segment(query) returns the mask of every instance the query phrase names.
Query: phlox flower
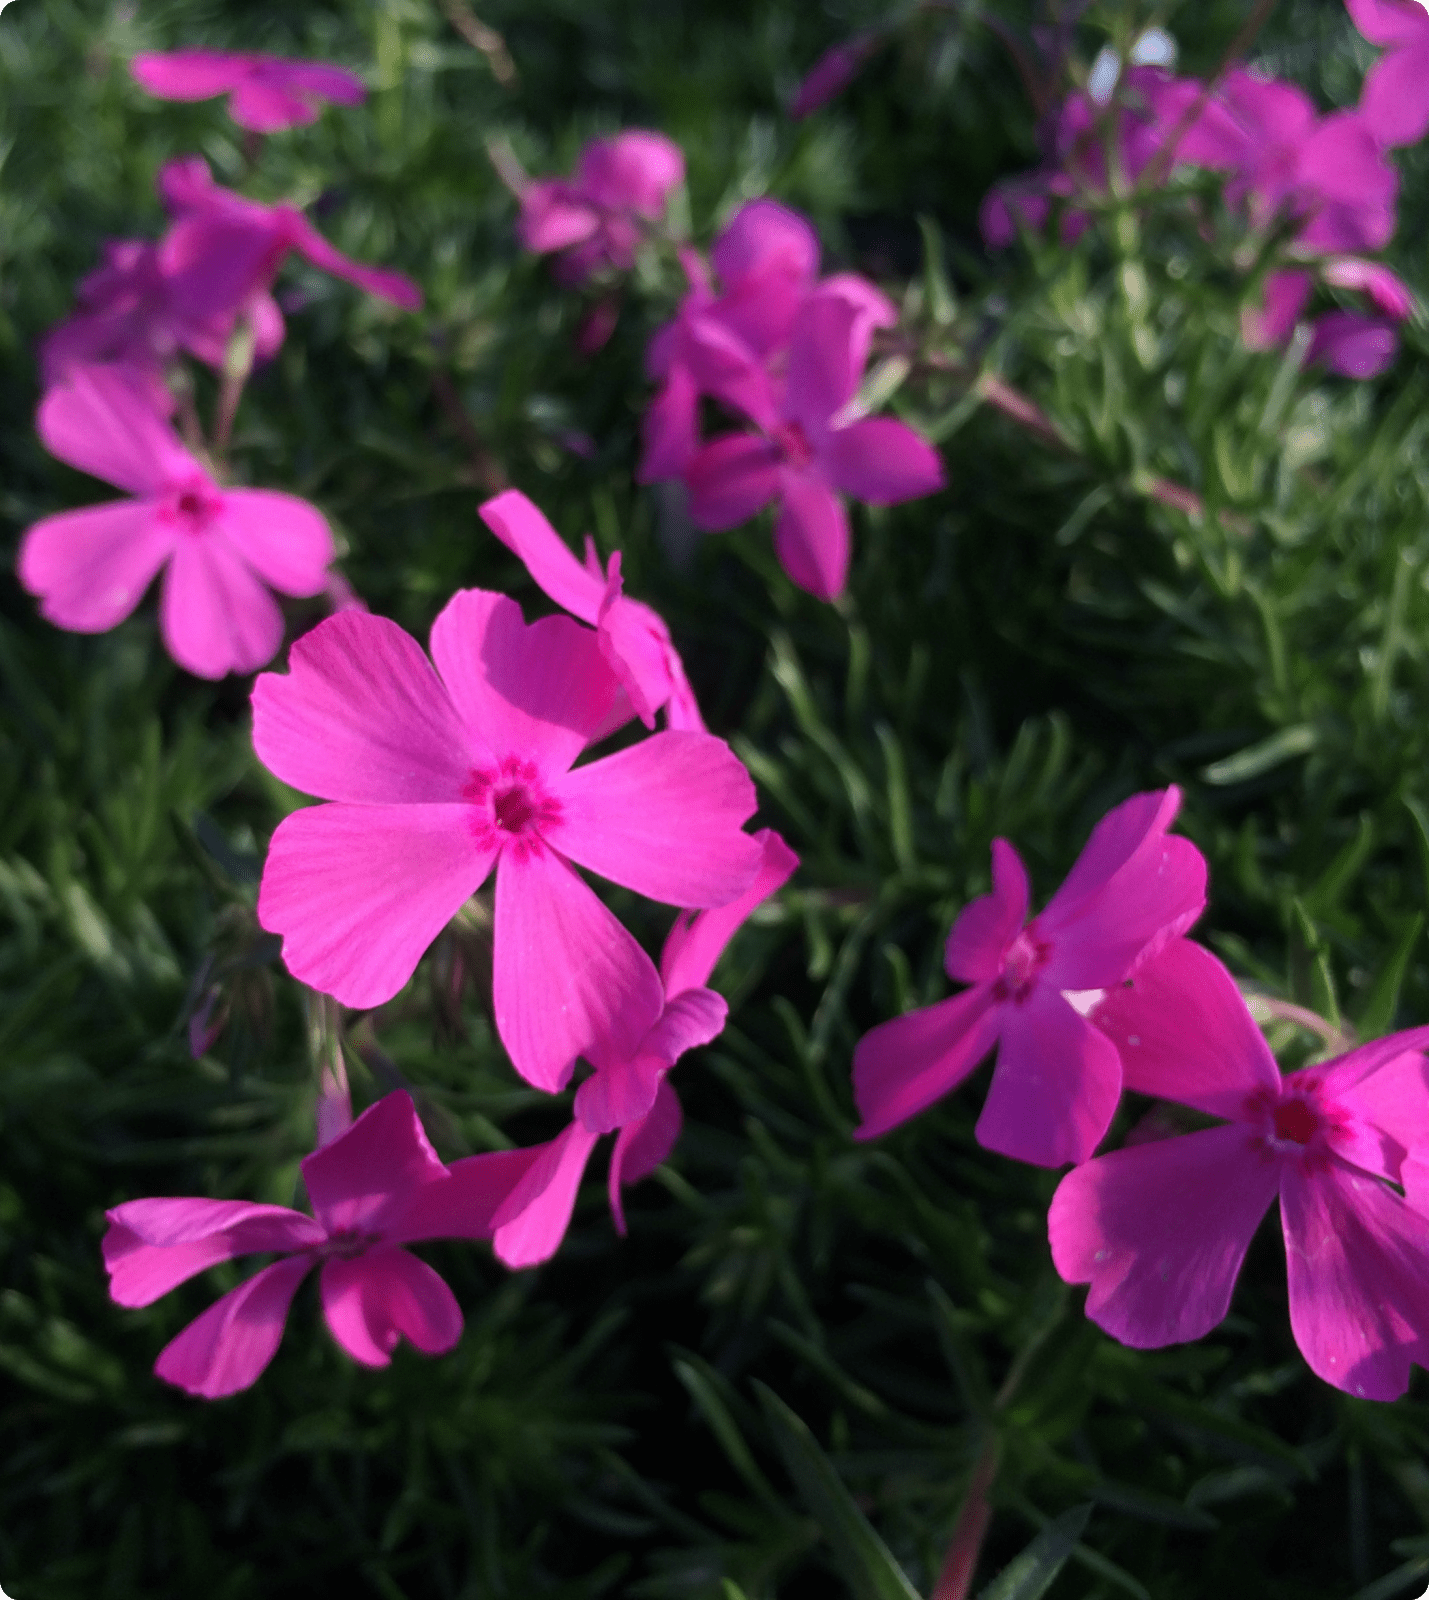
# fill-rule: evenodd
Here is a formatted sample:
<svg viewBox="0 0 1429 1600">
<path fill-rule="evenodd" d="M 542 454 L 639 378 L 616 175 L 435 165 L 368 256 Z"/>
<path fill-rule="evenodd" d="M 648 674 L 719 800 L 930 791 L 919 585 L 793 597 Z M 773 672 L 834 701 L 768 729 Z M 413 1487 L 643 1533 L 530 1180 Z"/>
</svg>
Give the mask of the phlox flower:
<svg viewBox="0 0 1429 1600">
<path fill-rule="evenodd" d="M 128 492 L 133 498 L 45 516 L 22 535 L 16 570 L 25 589 L 40 598 L 42 615 L 62 628 L 85 633 L 105 632 L 130 614 L 154 577 L 163 572 L 159 618 L 164 645 L 179 664 L 202 678 L 252 670 L 271 661 L 283 640 L 284 616 L 269 590 L 306 597 L 323 591 L 334 552 L 329 526 L 315 507 L 284 492 L 219 486 L 153 408 L 144 378 L 117 367 L 75 368 L 41 402 L 36 423 L 44 446 L 59 459 Z"/>
<path fill-rule="evenodd" d="M 611 726 L 621 726 L 634 714 L 649 728 L 654 728 L 655 713 L 664 706 L 668 728 L 704 731 L 704 724 L 667 626 L 651 608 L 622 594 L 620 552 L 613 553 L 603 573 L 592 542 L 588 537 L 585 561 L 582 565 L 534 503 L 519 491 L 509 490 L 485 502 L 478 511 L 493 533 L 523 561 L 532 577 L 545 594 L 578 619 L 596 627 L 601 652 L 619 681 Z"/>
<path fill-rule="evenodd" d="M 254 132 L 266 133 L 315 122 L 325 101 L 348 105 L 361 103 L 367 94 L 364 84 L 353 73 L 327 63 L 288 59 L 252 52 L 235 53 L 192 49 L 166 53 L 145 53 L 132 58 L 130 72 L 139 85 L 157 98 L 175 101 L 197 101 L 228 93 L 227 110 L 235 123 Z"/>
<path fill-rule="evenodd" d="M 575 175 L 568 179 L 546 179 L 528 183 L 519 194 L 521 209 L 516 231 L 524 247 L 536 254 L 559 252 L 558 274 L 563 281 L 574 286 L 603 271 L 627 272 L 633 268 L 638 247 L 651 226 L 663 216 L 670 193 L 684 180 L 685 166 L 682 150 L 664 135 L 644 130 L 627 130 L 612 137 L 593 140 L 582 150 Z"/>
<path fill-rule="evenodd" d="M 159 247 L 159 263 L 167 281 L 169 301 L 179 316 L 199 320 L 248 312 L 267 294 L 288 252 L 297 251 L 316 267 L 409 311 L 421 308 L 421 291 L 402 273 L 361 264 L 334 248 L 295 207 L 284 204 L 268 206 L 216 185 L 206 162 L 197 156 L 172 160 L 160 171 L 160 193 L 175 220 Z"/>
<path fill-rule="evenodd" d="M 1390 147 L 1415 144 L 1429 132 L 1429 12 L 1419 0 L 1345 0 L 1353 23 L 1366 40 L 1386 50 L 1366 76 L 1359 106 L 1360 114 L 1381 144 Z"/>
<path fill-rule="evenodd" d="M 1363 380 L 1377 375 L 1391 364 L 1398 346 L 1397 325 L 1413 313 L 1413 293 L 1391 270 L 1381 264 L 1355 257 L 1333 257 L 1313 267 L 1295 267 L 1270 274 L 1259 302 L 1243 311 L 1241 336 L 1249 349 L 1273 349 L 1288 343 L 1309 301 L 1317 277 L 1327 285 L 1365 294 L 1379 315 L 1347 310 L 1325 312 L 1310 321 L 1311 337 L 1306 353 L 1307 363 L 1319 363 L 1341 375 Z"/>
<path fill-rule="evenodd" d="M 999 1056 L 975 1136 L 984 1147 L 1045 1167 L 1086 1160 L 1106 1132 L 1122 1089 L 1122 1070 L 1115 1044 L 1085 1018 L 1084 994 L 1121 983 L 1169 940 L 1187 930 L 1205 906 L 1206 865 L 1193 843 L 1166 833 L 1179 809 L 1180 791 L 1173 787 L 1132 796 L 1101 819 L 1063 884 L 1042 912 L 1028 922 L 1029 886 L 1025 869 L 1012 847 L 999 838 L 992 845 L 992 893 L 965 906 L 948 936 L 944 965 L 949 976 L 973 986 L 947 1000 L 880 1024 L 857 1043 L 853 1062 L 854 1097 L 863 1120 L 854 1137 L 868 1140 L 898 1125 L 956 1087 L 997 1044 Z"/>
<path fill-rule="evenodd" d="M 413 638 L 385 618 L 347 610 L 324 621 L 293 645 L 288 675 L 261 675 L 254 688 L 254 744 L 260 759 L 284 782 L 334 803 L 297 810 L 274 833 L 260 888 L 257 913 L 264 929 L 283 935 L 283 956 L 292 974 L 352 1007 L 374 1007 L 398 992 L 433 939 L 495 868 L 493 984 L 495 1026 L 519 1074 L 543 1090 L 563 1087 L 577 1056 L 602 1042 L 633 1050 L 644 1008 L 659 1001 L 658 977 L 638 944 L 577 874 L 573 862 L 648 897 L 679 906 L 725 905 L 745 891 L 759 866 L 760 847 L 741 827 L 757 803 L 748 772 L 722 741 L 702 732 L 668 730 L 581 767 L 571 764 L 607 724 L 618 684 L 593 631 L 562 615 L 527 625 L 514 601 L 483 590 L 458 592 L 438 616 L 431 631 L 432 667 Z"/>
<path fill-rule="evenodd" d="M 1121 1342 L 1143 1349 L 1201 1338 L 1224 1317 L 1252 1235 L 1277 1196 L 1287 1256 L 1291 1331 L 1313 1372 L 1347 1393 L 1384 1401 L 1404 1393 L 1411 1363 L 1429 1363 L 1429 1169 L 1420 1165 L 1429 1131 L 1429 1027 L 1375 1041 L 1328 1062 L 1281 1074 L 1229 972 L 1206 950 L 1179 939 L 1099 1004 L 1093 1018 L 1120 1050 L 1127 1087 L 1224 1119 L 1224 1125 L 1113 1151 L 1067 1173 L 1054 1195 L 1048 1228 L 1054 1264 L 1066 1281 L 1090 1284 L 1086 1314 Z"/>
<path fill-rule="evenodd" d="M 403 1247 L 425 1239 L 488 1239 L 495 1210 L 530 1163 L 530 1153 L 518 1150 L 467 1157 L 446 1167 L 431 1148 L 408 1094 L 397 1090 L 370 1107 L 345 1130 L 300 1164 L 313 1216 L 277 1205 L 199 1198 L 152 1198 L 127 1202 L 112 1209 L 102 1247 L 113 1300 L 125 1307 L 145 1307 L 209 1266 L 249 1253 L 277 1253 L 282 1257 L 227 1293 L 165 1346 L 155 1364 L 156 1375 L 194 1395 L 215 1400 L 254 1384 L 276 1352 L 292 1300 L 303 1278 L 316 1266 L 324 1315 L 333 1337 L 359 1364 L 383 1367 L 402 1336 L 427 1355 L 453 1349 L 463 1329 L 460 1308 L 442 1277 Z"/>
<path fill-rule="evenodd" d="M 643 452 L 636 479 L 644 484 L 681 475 L 698 448 L 697 405 L 702 394 L 750 417 L 761 418 L 773 411 L 772 380 L 787 352 L 795 316 L 817 278 L 820 251 L 816 234 L 806 218 L 772 200 L 761 198 L 743 205 L 714 240 L 710 260 L 721 287 L 717 295 L 701 258 L 688 248 L 680 253 L 691 286 L 673 321 L 657 332 L 646 351 L 647 372 L 662 385 L 642 421 Z"/>
<path fill-rule="evenodd" d="M 741 897 L 721 909 L 681 914 L 664 946 L 659 973 L 659 1000 L 652 993 L 641 1015 L 638 1042 L 632 1050 L 603 1039 L 587 1055 L 596 1071 L 576 1091 L 574 1120 L 560 1136 L 530 1152 L 534 1159 L 493 1216 L 495 1254 L 509 1266 L 519 1268 L 545 1260 L 555 1252 L 567 1230 L 584 1170 L 601 1135 L 616 1133 L 608 1174 L 608 1198 L 616 1228 L 625 1234 L 622 1186 L 639 1181 L 667 1158 L 679 1135 L 683 1118 L 678 1097 L 668 1081 L 668 1073 L 685 1051 L 712 1041 L 723 1029 L 728 1007 L 706 983 L 729 940 L 757 906 L 784 885 L 799 861 L 777 833 L 767 829 L 755 835 L 763 852 L 756 878 Z"/>
<path fill-rule="evenodd" d="M 806 297 L 792 322 L 785 378 L 772 389 L 767 410 L 751 417 L 760 432 L 725 434 L 704 445 L 685 470 L 693 522 L 707 531 L 733 528 L 773 501 L 780 505 L 774 532 L 776 555 L 793 582 L 823 600 L 835 599 L 845 587 L 850 553 L 850 528 L 842 493 L 883 506 L 933 493 L 945 483 L 940 456 L 927 442 L 900 420 L 851 415 L 875 328 L 897 320 L 893 306 L 870 284 L 849 275 L 827 281 Z"/>
</svg>

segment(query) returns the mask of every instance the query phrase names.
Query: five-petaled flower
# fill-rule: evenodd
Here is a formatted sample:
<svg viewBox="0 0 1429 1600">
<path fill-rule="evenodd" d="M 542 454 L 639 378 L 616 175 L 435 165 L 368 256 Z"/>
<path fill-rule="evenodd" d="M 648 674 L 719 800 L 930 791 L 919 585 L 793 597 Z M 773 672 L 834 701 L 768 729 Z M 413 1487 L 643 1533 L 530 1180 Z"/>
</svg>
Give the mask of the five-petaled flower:
<svg viewBox="0 0 1429 1600">
<path fill-rule="evenodd" d="M 328 63 L 290 59 L 252 52 L 236 53 L 191 49 L 167 53 L 144 53 L 131 59 L 131 74 L 144 89 L 157 98 L 174 101 L 197 101 L 228 93 L 228 113 L 237 124 L 253 132 L 267 133 L 315 122 L 325 101 L 354 106 L 366 97 L 365 85 L 352 73 Z"/>
</svg>

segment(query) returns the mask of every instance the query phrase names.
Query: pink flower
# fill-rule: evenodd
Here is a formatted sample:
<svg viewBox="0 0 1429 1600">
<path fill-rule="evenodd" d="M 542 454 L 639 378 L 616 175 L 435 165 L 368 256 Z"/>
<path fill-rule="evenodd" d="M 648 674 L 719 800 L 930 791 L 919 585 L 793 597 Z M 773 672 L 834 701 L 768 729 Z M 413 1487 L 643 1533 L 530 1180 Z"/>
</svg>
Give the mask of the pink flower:
<svg viewBox="0 0 1429 1600">
<path fill-rule="evenodd" d="M 269 662 L 281 644 L 285 621 L 269 589 L 298 597 L 322 592 L 334 551 L 327 523 L 317 509 L 293 496 L 270 490 L 220 488 L 153 409 L 143 378 L 117 367 L 77 368 L 42 400 L 36 423 L 45 446 L 57 458 L 127 491 L 134 498 L 51 515 L 36 523 L 23 535 L 16 568 L 22 585 L 41 600 L 42 615 L 62 628 L 85 633 L 105 632 L 129 615 L 161 569 L 160 630 L 167 649 L 179 664 L 202 678 L 250 671 Z"/>
<path fill-rule="evenodd" d="M 559 272 L 563 281 L 575 285 L 602 271 L 627 272 L 633 268 L 638 247 L 650 226 L 663 216 L 670 192 L 684 179 L 684 157 L 678 146 L 661 134 L 629 129 L 613 137 L 591 141 L 582 151 L 574 178 L 541 180 L 527 185 L 520 195 L 521 212 L 516 229 L 523 247 L 537 254 L 560 252 Z"/>
<path fill-rule="evenodd" d="M 145 1307 L 204 1269 L 242 1254 L 273 1252 L 283 1257 L 226 1294 L 167 1345 L 156 1361 L 155 1374 L 195 1395 L 214 1400 L 254 1384 L 276 1352 L 293 1297 L 306 1274 L 318 1265 L 324 1316 L 334 1337 L 353 1359 L 369 1367 L 387 1366 L 401 1336 L 428 1355 L 453 1349 L 462 1331 L 462 1314 L 449 1288 L 435 1271 L 402 1247 L 425 1239 L 488 1239 L 494 1212 L 530 1162 L 530 1153 L 518 1150 L 468 1157 L 446 1168 L 429 1145 L 408 1094 L 398 1090 L 367 1109 L 349 1128 L 301 1163 L 314 1217 L 277 1205 L 197 1198 L 154 1198 L 127 1202 L 111 1210 L 102 1248 L 113 1300 L 124 1307 Z"/>
<path fill-rule="evenodd" d="M 792 119 L 801 120 L 830 102 L 855 80 L 867 62 L 885 42 L 883 33 L 870 30 L 857 33 L 831 47 L 821 55 L 799 86 L 789 113 Z"/>
<path fill-rule="evenodd" d="M 533 579 L 546 595 L 578 619 L 596 627 L 601 653 L 621 684 L 612 713 L 611 728 L 623 725 L 633 714 L 653 729 L 656 710 L 665 707 L 668 728 L 705 731 L 699 709 L 666 624 L 652 609 L 622 594 L 620 552 L 612 554 L 606 571 L 602 573 L 592 540 L 587 539 L 586 562 L 582 565 L 533 502 L 519 491 L 510 490 L 485 502 L 478 511 L 494 534 L 523 561 Z"/>
<path fill-rule="evenodd" d="M 771 385 L 776 365 L 786 356 L 794 319 L 817 276 L 820 249 L 813 228 L 803 217 L 772 200 L 759 199 L 742 206 L 714 242 L 710 258 L 724 288 L 715 296 L 700 258 L 688 249 L 681 254 L 691 286 L 675 319 L 654 335 L 647 352 L 647 371 L 663 385 L 648 409 L 642 427 L 644 447 L 637 480 L 646 483 L 681 475 L 698 448 L 697 409 L 702 394 L 757 419 L 772 411 Z"/>
<path fill-rule="evenodd" d="M 778 834 L 766 829 L 755 835 L 763 854 L 754 882 L 737 900 L 720 909 L 680 916 L 667 940 L 661 959 L 662 998 L 648 1003 L 640 1018 L 642 1029 L 634 1049 L 594 1048 L 588 1056 L 596 1070 L 575 1093 L 575 1119 L 560 1136 L 531 1152 L 535 1159 L 494 1215 L 496 1255 L 512 1268 L 527 1267 L 552 1256 L 564 1237 L 587 1162 L 601 1134 L 617 1132 L 608 1178 L 609 1203 L 619 1233 L 626 1233 L 621 1187 L 640 1180 L 668 1157 L 683 1124 L 680 1103 L 666 1077 L 685 1051 L 712 1041 L 723 1030 L 727 1009 L 724 999 L 705 985 L 729 940 L 757 906 L 783 886 L 799 862 Z"/>
<path fill-rule="evenodd" d="M 1397 324 L 1412 314 L 1412 291 L 1394 274 L 1381 264 L 1354 257 L 1333 257 L 1315 266 L 1272 273 L 1266 282 L 1260 305 L 1248 307 L 1242 314 L 1242 336 L 1248 348 L 1262 351 L 1288 344 L 1309 300 L 1315 277 L 1335 287 L 1365 294 L 1380 314 L 1375 317 L 1344 310 L 1325 313 L 1311 321 L 1312 335 L 1306 354 L 1307 363 L 1319 362 L 1340 375 L 1361 379 L 1376 376 L 1390 365 L 1398 348 Z"/>
<path fill-rule="evenodd" d="M 385 618 L 347 610 L 324 621 L 293 645 L 288 676 L 262 675 L 254 688 L 254 744 L 261 760 L 287 784 L 336 803 L 302 809 L 285 818 L 274 835 L 260 888 L 258 916 L 265 929 L 284 935 L 283 956 L 292 974 L 354 1007 L 378 1006 L 401 989 L 430 943 L 495 868 L 494 1009 L 497 1030 L 520 1075 L 542 1089 L 562 1088 L 577 1055 L 603 1044 L 629 1050 L 639 1042 L 639 1017 L 659 999 L 659 980 L 646 954 L 573 869 L 573 862 L 653 899 L 682 906 L 718 907 L 743 894 L 759 866 L 760 846 L 740 828 L 757 803 L 749 775 L 723 742 L 699 731 L 666 731 L 572 771 L 572 762 L 608 720 L 618 684 L 594 632 L 561 615 L 526 626 L 514 601 L 482 590 L 464 590 L 448 602 L 431 629 L 432 668 L 412 637 Z"/>
<path fill-rule="evenodd" d="M 175 220 L 159 247 L 158 263 L 166 279 L 170 304 L 179 316 L 200 321 L 250 311 L 267 294 L 287 254 L 295 249 L 318 268 L 410 311 L 421 307 L 421 292 L 404 274 L 359 263 L 332 247 L 296 208 L 286 205 L 267 206 L 216 185 L 206 164 L 199 156 L 169 162 L 160 172 L 159 189 Z"/>
<path fill-rule="evenodd" d="M 1086 1314 L 1123 1343 L 1147 1349 L 1200 1338 L 1224 1318 L 1251 1236 L 1278 1195 L 1288 1263 L 1291 1326 L 1311 1370 L 1346 1393 L 1389 1400 L 1405 1391 L 1411 1362 L 1429 1365 L 1429 1218 L 1410 1150 L 1429 1138 L 1429 1083 L 1424 1055 L 1429 1029 L 1421 1028 L 1376 1041 L 1329 1062 L 1281 1075 L 1230 974 L 1207 951 L 1179 939 L 1138 973 L 1131 986 L 1110 992 L 1093 1016 L 1121 1052 L 1126 1086 L 1225 1120 L 1226 1125 L 1111 1152 L 1073 1170 L 1062 1180 L 1051 1206 L 1049 1229 L 1054 1264 L 1068 1282 L 1091 1284 Z M 1410 1191 L 1406 1201 L 1389 1186 L 1398 1182 Z"/>
<path fill-rule="evenodd" d="M 863 1122 L 854 1137 L 870 1139 L 900 1124 L 956 1087 L 997 1044 L 999 1059 L 975 1134 L 983 1147 L 1045 1167 L 1086 1160 L 1107 1130 L 1121 1091 L 1123 1075 L 1116 1047 L 1067 996 L 1115 986 L 1195 921 L 1205 904 L 1206 865 L 1190 841 L 1166 835 L 1181 803 L 1176 786 L 1132 796 L 1101 819 L 1063 885 L 1040 914 L 1027 922 L 1029 890 L 1027 874 L 1013 848 L 1000 838 L 992 846 L 993 892 L 966 905 L 946 941 L 945 966 L 950 977 L 973 985 L 958 996 L 879 1025 L 860 1040 L 853 1058 L 854 1093 Z"/>
<path fill-rule="evenodd" d="M 1347 0 L 1348 11 L 1357 29 L 1370 42 L 1387 50 L 1366 76 L 1359 108 L 1360 114 L 1381 143 L 1389 147 L 1415 144 L 1429 132 L 1429 11 L 1417 0 Z"/>
<path fill-rule="evenodd" d="M 133 77 L 149 94 L 171 101 L 200 101 L 228 92 L 228 112 L 237 124 L 252 131 L 266 133 L 315 122 L 325 101 L 348 105 L 361 103 L 367 94 L 364 84 L 353 73 L 326 63 L 287 59 L 258 53 L 233 53 L 191 49 L 174 52 L 140 54 L 129 63 Z"/>
<path fill-rule="evenodd" d="M 890 418 L 850 417 L 848 409 L 858 390 L 874 326 L 888 326 L 897 318 L 893 307 L 871 286 L 851 277 L 828 281 L 806 299 L 795 319 L 789 348 L 787 377 L 764 415 L 753 417 L 762 431 L 724 435 L 705 445 L 685 470 L 694 523 L 707 531 L 734 527 L 774 500 L 781 504 L 774 535 L 778 560 L 795 583 L 823 600 L 835 599 L 845 587 L 851 533 L 840 491 L 885 506 L 932 493 L 945 483 L 939 454 L 908 426 Z"/>
</svg>

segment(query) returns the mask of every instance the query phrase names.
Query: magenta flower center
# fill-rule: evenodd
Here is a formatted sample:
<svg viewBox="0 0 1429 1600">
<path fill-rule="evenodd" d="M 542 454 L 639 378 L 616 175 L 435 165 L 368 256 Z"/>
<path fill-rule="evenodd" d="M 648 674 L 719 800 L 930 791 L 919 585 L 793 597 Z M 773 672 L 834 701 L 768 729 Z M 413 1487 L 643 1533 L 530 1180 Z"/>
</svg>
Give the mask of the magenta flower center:
<svg viewBox="0 0 1429 1600">
<path fill-rule="evenodd" d="M 807 469 L 812 462 L 814 453 L 803 429 L 797 422 L 785 421 L 775 427 L 773 441 L 785 464 L 796 469 Z"/>
<path fill-rule="evenodd" d="M 1307 1102 L 1296 1098 L 1278 1103 L 1273 1112 L 1273 1127 L 1277 1138 L 1304 1146 L 1309 1144 L 1320 1127 L 1320 1119 L 1317 1113 Z"/>
<path fill-rule="evenodd" d="M 1246 1102 L 1247 1118 L 1261 1127 L 1267 1150 L 1284 1155 L 1298 1154 L 1320 1165 L 1347 1131 L 1349 1118 L 1341 1108 L 1322 1096 L 1320 1076 L 1309 1069 L 1289 1075 L 1280 1094 L 1268 1089 L 1256 1091 Z"/>
<path fill-rule="evenodd" d="M 201 534 L 215 518 L 222 506 L 222 497 L 208 483 L 197 481 L 180 486 L 169 494 L 161 511 L 166 518 L 177 523 L 185 533 Z"/>
<path fill-rule="evenodd" d="M 1051 954 L 1051 945 L 1037 936 L 1030 925 L 1021 931 L 1007 948 L 1004 954 L 1001 974 L 994 984 L 993 995 L 999 1001 L 1012 1000 L 1018 1003 L 1025 1001 L 1035 988 L 1037 975 L 1046 964 Z"/>
<path fill-rule="evenodd" d="M 562 811 L 559 801 L 545 789 L 535 764 L 508 756 L 496 771 L 473 770 L 463 794 L 472 807 L 471 826 L 482 848 L 516 849 L 524 856 L 540 848 L 544 832 L 561 820 Z"/>
<path fill-rule="evenodd" d="M 315 1252 L 321 1260 L 333 1258 L 344 1260 L 356 1259 L 380 1242 L 380 1236 L 374 1233 L 367 1233 L 352 1229 L 332 1233 L 326 1241 L 317 1247 Z"/>
</svg>

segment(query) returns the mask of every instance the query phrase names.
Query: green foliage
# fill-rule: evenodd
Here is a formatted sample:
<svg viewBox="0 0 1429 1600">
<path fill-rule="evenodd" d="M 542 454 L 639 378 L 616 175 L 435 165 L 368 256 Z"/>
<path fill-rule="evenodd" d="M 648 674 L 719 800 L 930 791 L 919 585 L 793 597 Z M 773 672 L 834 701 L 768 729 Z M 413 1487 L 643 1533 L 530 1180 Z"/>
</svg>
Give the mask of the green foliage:
<svg viewBox="0 0 1429 1600">
<path fill-rule="evenodd" d="M 1371 1036 L 1429 1016 L 1423 917 L 1429 882 L 1429 348 L 1421 315 L 1384 379 L 1352 385 L 1241 347 L 1238 315 L 1254 280 L 1226 268 L 1233 219 L 1208 210 L 1214 242 L 1188 223 L 1184 193 L 1110 210 L 1072 249 L 1034 240 L 990 260 L 973 224 L 988 183 L 1035 160 L 1034 120 L 1012 60 L 972 7 L 922 7 L 840 101 L 798 126 L 782 106 L 823 47 L 888 13 L 874 2 L 492 0 L 476 9 L 504 37 L 520 76 L 505 86 L 435 0 L 293 6 L 196 0 L 114 7 L 22 0 L 0 22 L 0 512 L 9 549 L 32 520 L 98 492 L 44 455 L 32 431 L 35 340 L 65 313 L 103 238 L 158 231 L 153 172 L 172 154 L 201 149 L 222 181 L 304 201 L 340 248 L 414 274 L 429 303 L 412 318 L 296 267 L 287 344 L 246 395 L 233 443 L 236 474 L 312 497 L 344 540 L 343 568 L 373 607 L 422 635 L 452 588 L 477 582 L 541 604 L 526 576 L 475 520 L 474 501 L 507 480 L 529 491 L 567 536 L 623 548 L 627 586 L 667 616 L 713 726 L 732 740 L 804 868 L 735 944 L 715 979 L 733 1007 L 726 1034 L 678 1069 L 688 1125 L 672 1162 L 630 1196 L 631 1238 L 617 1241 L 593 1184 L 557 1261 L 512 1278 L 478 1248 L 433 1248 L 467 1315 L 456 1353 L 360 1373 L 331 1346 L 309 1292 L 260 1386 L 220 1405 L 194 1403 L 149 1376 L 159 1348 L 243 1269 L 221 1269 L 141 1312 L 109 1304 L 98 1254 L 104 1208 L 144 1193 L 198 1193 L 295 1203 L 318 1063 L 341 1050 L 360 1101 L 410 1083 L 444 1157 L 549 1136 L 567 1114 L 510 1074 L 481 1003 L 482 919 L 459 921 L 397 1000 L 335 1036 L 283 972 L 256 924 L 254 867 L 291 796 L 252 759 L 244 684 L 198 685 L 167 663 L 149 609 L 108 636 L 51 630 L 13 583 L 0 600 L 0 1581 L 23 1600 L 312 1594 L 728 1600 L 931 1593 L 979 1460 L 996 1450 L 986 1594 L 1385 1600 L 1423 1585 L 1429 1542 L 1429 1416 L 1420 1386 L 1392 1408 L 1350 1401 L 1308 1375 L 1289 1335 L 1277 1240 L 1256 1241 L 1227 1323 L 1200 1345 L 1145 1354 L 1106 1340 L 1051 1272 L 1044 1217 L 1056 1176 L 992 1158 L 973 1141 L 976 1084 L 876 1144 L 854 1144 L 848 1058 L 867 1027 L 946 993 L 940 946 L 953 914 L 987 886 L 990 839 L 1013 838 L 1045 897 L 1110 802 L 1174 780 L 1213 877 L 1205 935 L 1248 981 Z M 502 140 L 533 173 L 565 170 L 586 136 L 630 124 L 665 128 L 689 153 L 688 216 L 700 241 L 746 196 L 769 191 L 816 218 L 829 258 L 884 280 L 935 363 L 884 367 L 879 383 L 945 450 L 951 489 L 924 504 L 857 512 L 854 581 L 838 609 L 799 596 L 776 569 L 765 526 L 698 540 L 674 497 L 633 486 L 644 342 L 681 287 L 668 261 L 649 262 L 598 358 L 571 353 L 591 298 L 563 291 L 512 242 L 513 205 L 486 152 Z M 128 55 L 183 42 L 333 57 L 365 72 L 371 99 L 249 153 L 218 105 L 160 106 L 128 82 Z M 1329 104 L 1351 103 L 1368 59 L 1337 0 L 1283 0 L 1257 48 Z M 1229 0 L 1151 8 L 1106 0 L 1078 32 L 1079 65 L 1158 15 L 1179 34 L 1188 70 L 1211 71 L 1246 12 Z M 1408 151 L 1395 267 L 1424 289 L 1425 151 Z M 228 1022 L 212 1051 L 192 1060 L 186 1023 L 213 988 Z M 1041 408 L 1040 432 L 998 410 L 999 383 Z M 651 949 L 665 921 L 617 902 Z M 1009 0 L 986 11 L 1023 28 L 1033 7 Z"/>
</svg>

